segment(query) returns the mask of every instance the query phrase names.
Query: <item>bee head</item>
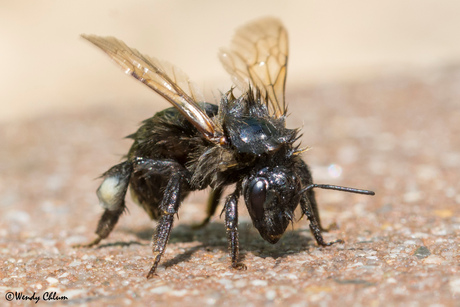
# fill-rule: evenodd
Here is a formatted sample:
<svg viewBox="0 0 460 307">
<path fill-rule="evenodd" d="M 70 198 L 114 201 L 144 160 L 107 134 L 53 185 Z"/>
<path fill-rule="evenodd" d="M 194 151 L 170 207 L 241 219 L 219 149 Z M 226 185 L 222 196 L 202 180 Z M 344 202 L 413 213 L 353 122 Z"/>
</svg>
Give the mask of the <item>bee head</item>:
<svg viewBox="0 0 460 307">
<path fill-rule="evenodd" d="M 277 166 L 273 167 L 266 167 L 252 174 L 243 184 L 243 191 L 246 204 L 253 223 L 264 240 L 274 244 L 279 240 L 289 224 L 293 219 L 295 210 L 300 200 L 300 196 L 297 192 L 301 187 L 300 181 L 290 169 L 282 166 Z"/>
</svg>

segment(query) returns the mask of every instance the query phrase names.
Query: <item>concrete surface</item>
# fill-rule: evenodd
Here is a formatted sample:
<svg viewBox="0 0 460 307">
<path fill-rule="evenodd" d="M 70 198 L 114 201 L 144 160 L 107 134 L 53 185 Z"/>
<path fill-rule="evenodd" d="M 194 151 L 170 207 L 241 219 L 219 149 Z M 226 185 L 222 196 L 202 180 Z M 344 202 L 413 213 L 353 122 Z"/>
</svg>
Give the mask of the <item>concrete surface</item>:
<svg viewBox="0 0 460 307">
<path fill-rule="evenodd" d="M 289 127 L 303 126 L 303 144 L 313 148 L 303 155 L 312 170 L 316 182 L 338 184 L 375 190 L 376 196 L 351 195 L 333 191 L 318 191 L 319 209 L 325 225 L 336 223 L 338 228 L 325 235 L 327 240 L 343 239 L 346 243 L 324 248 L 317 247 L 309 232 L 307 220 L 297 222 L 276 246 L 263 241 L 251 225 L 244 204 L 240 201 L 240 232 L 242 257 L 249 270 L 243 272 L 230 269 L 223 221 L 216 215 L 206 229 L 191 231 L 191 225 L 203 219 L 206 193 L 195 193 L 184 202 L 156 278 L 149 280 L 144 279 L 152 261 L 150 243 L 154 224 L 142 210 L 128 200 L 129 213 L 124 215 L 111 236 L 97 248 L 75 249 L 70 246 L 91 241 L 101 211 L 94 192 L 100 182 L 95 178 L 118 161 L 130 146 L 130 142 L 122 137 L 134 131 L 139 122 L 161 108 L 160 99 L 153 94 L 151 103 L 137 103 L 135 96 L 127 103 L 103 104 L 71 112 L 51 111 L 33 119 L 12 121 L 0 125 L 0 305 L 23 305 L 26 297 L 7 302 L 8 292 L 21 293 L 31 298 L 49 299 L 58 305 L 119 306 L 129 305 L 186 306 L 460 306 L 459 239 L 460 225 L 460 138 L 460 67 L 446 67 L 432 70 L 419 70 L 412 73 L 387 75 L 364 82 L 330 83 L 300 88 L 288 86 L 287 98 L 290 104 Z"/>
<path fill-rule="evenodd" d="M 459 1 L 420 0 L 373 2 L 359 0 L 341 1 L 268 1 L 264 0 L 223 2 L 209 1 L 96 1 L 61 2 L 45 1 L 3 1 L 0 6 L 0 145 L 0 305 L 26 305 L 29 299 L 59 305 L 250 306 L 460 306 L 459 240 L 460 224 L 460 78 Z M 346 243 L 320 249 L 311 238 L 306 219 L 295 223 L 276 246 L 264 242 L 252 226 L 244 204 L 240 199 L 240 236 L 242 257 L 249 270 L 243 272 L 230 270 L 223 221 L 216 215 L 206 229 L 192 231 L 191 226 L 203 218 L 207 191 L 193 194 L 184 202 L 156 278 L 148 281 L 144 278 L 152 263 L 151 237 L 155 223 L 128 199 L 129 214 L 124 214 L 112 235 L 97 248 L 73 249 L 72 245 L 91 241 L 101 211 L 95 194 L 100 174 L 119 161 L 131 144 L 123 137 L 136 130 L 139 122 L 169 105 L 122 73 L 102 54 L 79 38 L 80 33 L 118 36 L 137 49 L 180 66 L 206 93 L 211 102 L 231 85 L 217 58 L 218 47 L 226 46 L 236 27 L 266 14 L 281 18 L 291 36 L 287 96 L 290 107 L 289 127 L 303 127 L 302 143 L 313 148 L 303 155 L 313 171 L 315 181 L 375 190 L 374 198 L 331 191 L 317 191 L 323 224 L 338 226 L 324 237 L 328 240 L 343 239 Z"/>
</svg>

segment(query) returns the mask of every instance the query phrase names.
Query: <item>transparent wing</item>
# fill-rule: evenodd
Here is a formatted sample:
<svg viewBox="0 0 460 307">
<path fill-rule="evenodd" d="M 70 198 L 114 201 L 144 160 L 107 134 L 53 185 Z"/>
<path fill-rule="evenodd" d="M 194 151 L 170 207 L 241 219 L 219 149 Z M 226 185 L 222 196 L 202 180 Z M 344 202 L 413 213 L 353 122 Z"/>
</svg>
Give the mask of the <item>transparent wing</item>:
<svg viewBox="0 0 460 307">
<path fill-rule="evenodd" d="M 142 54 L 135 49 L 132 49 L 123 42 L 113 37 L 101 37 L 93 35 L 83 35 L 81 36 L 101 49 L 111 57 L 117 64 L 121 66 L 125 73 L 129 74 L 155 91 L 171 103 L 202 133 L 208 140 L 219 143 L 223 142 L 223 132 L 207 115 L 197 102 L 203 102 L 204 98 L 189 79 L 188 76 L 176 67 L 170 64 Z"/>
<path fill-rule="evenodd" d="M 270 112 L 276 117 L 280 117 L 286 114 L 285 95 L 285 85 L 288 54 L 288 39 L 286 30 L 279 20 L 274 18 L 264 18 L 248 24 L 237 30 L 235 35 L 232 40 L 229 48 L 221 50 L 219 56 L 224 67 L 232 76 L 235 83 L 241 90 L 246 91 L 249 85 L 257 88 L 261 93 Z"/>
</svg>

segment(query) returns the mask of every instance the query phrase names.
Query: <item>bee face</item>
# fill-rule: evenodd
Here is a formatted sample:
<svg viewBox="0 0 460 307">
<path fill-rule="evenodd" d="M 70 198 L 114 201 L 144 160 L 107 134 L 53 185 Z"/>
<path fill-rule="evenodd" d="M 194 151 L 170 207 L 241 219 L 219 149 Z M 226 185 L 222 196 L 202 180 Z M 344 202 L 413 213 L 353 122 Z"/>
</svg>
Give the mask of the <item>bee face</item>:
<svg viewBox="0 0 460 307">
<path fill-rule="evenodd" d="M 301 186 L 300 180 L 298 180 L 291 170 L 286 167 L 277 166 L 275 167 L 265 167 L 249 178 L 243 185 L 243 191 L 248 210 L 254 225 L 265 240 L 271 243 L 275 243 L 279 240 L 289 224 L 293 220 L 294 212 L 300 200 L 299 190 Z"/>
</svg>

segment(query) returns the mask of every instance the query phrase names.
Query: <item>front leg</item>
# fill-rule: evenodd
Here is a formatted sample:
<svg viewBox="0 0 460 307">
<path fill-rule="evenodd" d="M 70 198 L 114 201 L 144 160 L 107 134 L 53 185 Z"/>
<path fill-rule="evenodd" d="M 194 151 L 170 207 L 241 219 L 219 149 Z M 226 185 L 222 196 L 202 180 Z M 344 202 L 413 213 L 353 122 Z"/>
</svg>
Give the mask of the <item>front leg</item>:
<svg viewBox="0 0 460 307">
<path fill-rule="evenodd" d="M 319 213 L 314 191 L 312 189 L 308 189 L 304 194 L 307 198 L 306 202 L 308 202 L 308 209 L 314 217 L 313 218 L 318 226 L 317 226 L 321 231 L 326 232 L 332 227 L 330 226 L 326 228 L 322 226 Z M 300 168 L 299 166 L 301 180 L 302 182 L 302 186 L 306 187 L 313 183 L 311 172 L 309 168 L 306 163 L 302 160 L 300 160 Z M 304 206 L 302 206 L 302 212 L 305 214 Z M 310 218 L 309 219 L 311 222 Z"/>
<path fill-rule="evenodd" d="M 230 251 L 232 267 L 241 270 L 248 269 L 244 263 L 238 262 L 239 258 L 239 249 L 238 226 L 238 199 L 240 195 L 240 191 L 241 187 L 238 183 L 235 191 L 227 197 L 224 209 L 225 211 L 225 221 L 227 233 L 227 237 Z"/>
<path fill-rule="evenodd" d="M 167 243 L 169 239 L 174 219 L 174 215 L 177 214 L 181 201 L 181 194 L 187 189 L 189 189 L 188 184 L 190 176 L 188 171 L 181 165 L 174 161 L 167 161 L 138 158 L 134 169 L 136 171 L 143 171 L 143 176 L 147 178 L 151 175 L 159 176 L 158 175 L 170 177 L 164 192 L 163 198 L 160 206 L 161 214 L 153 239 L 153 248 L 154 262 L 147 276 L 148 279 L 152 278 L 164 252 Z"/>
<path fill-rule="evenodd" d="M 310 222 L 310 227 L 311 231 L 315 238 L 318 244 L 322 246 L 329 246 L 335 243 L 343 243 L 343 240 L 338 240 L 326 243 L 323 238 L 322 233 L 322 229 L 320 223 L 318 219 L 317 212 L 315 214 L 315 208 L 312 208 L 312 204 L 310 203 L 309 198 L 306 193 L 303 193 L 300 202 L 302 213 L 305 214 Z"/>
</svg>

